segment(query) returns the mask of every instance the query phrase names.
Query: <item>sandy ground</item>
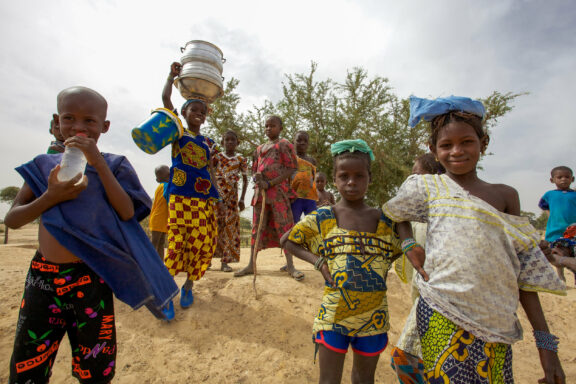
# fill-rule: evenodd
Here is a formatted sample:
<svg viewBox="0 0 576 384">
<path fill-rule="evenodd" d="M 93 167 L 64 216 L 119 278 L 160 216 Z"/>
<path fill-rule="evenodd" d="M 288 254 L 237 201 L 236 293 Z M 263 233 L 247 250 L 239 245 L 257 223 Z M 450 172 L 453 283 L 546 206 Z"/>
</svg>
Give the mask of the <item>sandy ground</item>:
<svg viewBox="0 0 576 384">
<path fill-rule="evenodd" d="M 215 270 L 209 270 L 202 280 L 195 285 L 195 304 L 188 310 L 177 309 L 175 321 L 168 323 L 157 320 L 145 309 L 134 311 L 122 302 L 116 301 L 118 344 L 119 349 L 115 382 L 120 384 L 147 383 L 310 383 L 318 381 L 318 366 L 313 363 L 314 348 L 311 342 L 311 325 L 322 295 L 322 277 L 311 265 L 296 260 L 297 267 L 307 275 L 303 282 L 297 282 L 278 269 L 284 264 L 278 249 L 269 249 L 259 254 L 257 288 L 260 298 L 255 300 L 251 277 L 233 278 L 231 274 L 219 271 L 219 261 L 215 261 Z M 29 225 L 19 230 L 11 231 L 9 244 L 0 246 L 0 382 L 6 382 L 16 320 L 26 272 L 36 245 L 36 225 Z M 576 335 L 570 330 L 576 316 L 576 290 L 571 288 L 566 298 L 547 294 L 541 296 L 550 327 L 560 338 L 560 357 L 569 383 L 576 383 Z M 514 345 L 514 370 L 517 383 L 536 383 L 542 374 L 538 356 L 526 317 L 521 309 L 519 315 L 527 334 L 524 340 Z M 388 291 L 392 325 L 390 332 L 391 344 L 397 340 L 409 311 L 409 287 L 402 284 L 394 273 L 390 273 Z M 53 383 L 76 383 L 70 375 L 70 349 L 67 343 L 63 343 L 53 371 Z M 396 383 L 394 374 L 389 365 L 389 347 L 382 355 L 377 371 L 377 383 Z M 343 382 L 349 382 L 351 362 L 351 355 L 346 362 Z M 249 256 L 248 248 L 243 250 L 241 266 L 245 265 Z M 572 273 L 567 272 L 570 287 L 574 286 Z M 184 274 L 175 278 L 180 286 L 184 281 Z"/>
</svg>

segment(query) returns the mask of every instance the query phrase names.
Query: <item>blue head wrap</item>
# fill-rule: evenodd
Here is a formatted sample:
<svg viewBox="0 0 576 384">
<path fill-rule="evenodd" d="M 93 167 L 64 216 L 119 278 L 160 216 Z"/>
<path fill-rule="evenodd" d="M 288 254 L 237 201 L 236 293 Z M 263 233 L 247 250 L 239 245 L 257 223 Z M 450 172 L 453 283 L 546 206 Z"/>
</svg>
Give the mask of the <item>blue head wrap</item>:
<svg viewBox="0 0 576 384">
<path fill-rule="evenodd" d="M 483 104 L 479 101 L 465 97 L 453 96 L 431 100 L 410 96 L 410 118 L 409 123 L 411 127 L 415 127 L 420 121 L 422 119 L 426 121 L 431 121 L 437 116 L 445 114 L 452 111 L 456 111 L 470 113 L 483 118 L 485 111 Z"/>
<path fill-rule="evenodd" d="M 331 145 L 331 152 L 333 156 L 335 156 L 345 152 L 353 152 L 357 151 L 369 154 L 371 160 L 374 161 L 375 159 L 374 155 L 371 149 L 365 141 L 361 139 L 354 140 L 345 140 L 337 142 Z"/>
<path fill-rule="evenodd" d="M 192 103 L 197 102 L 202 103 L 205 107 L 207 110 L 207 106 L 205 101 L 201 99 L 188 99 L 182 106 L 180 111 L 182 115 L 187 106 Z"/>
</svg>

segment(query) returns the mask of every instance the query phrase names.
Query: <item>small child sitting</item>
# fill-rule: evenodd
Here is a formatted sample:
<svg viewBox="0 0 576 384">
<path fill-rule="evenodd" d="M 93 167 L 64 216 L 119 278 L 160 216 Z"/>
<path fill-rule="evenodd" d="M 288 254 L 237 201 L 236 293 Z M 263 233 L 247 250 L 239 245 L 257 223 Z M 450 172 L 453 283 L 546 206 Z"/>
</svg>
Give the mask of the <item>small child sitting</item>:
<svg viewBox="0 0 576 384">
<path fill-rule="evenodd" d="M 53 118 L 50 122 L 50 127 L 49 132 L 53 135 L 56 140 L 52 141 L 48 149 L 47 154 L 52 154 L 63 153 L 65 149 L 64 140 L 59 127 L 54 121 Z"/>
</svg>

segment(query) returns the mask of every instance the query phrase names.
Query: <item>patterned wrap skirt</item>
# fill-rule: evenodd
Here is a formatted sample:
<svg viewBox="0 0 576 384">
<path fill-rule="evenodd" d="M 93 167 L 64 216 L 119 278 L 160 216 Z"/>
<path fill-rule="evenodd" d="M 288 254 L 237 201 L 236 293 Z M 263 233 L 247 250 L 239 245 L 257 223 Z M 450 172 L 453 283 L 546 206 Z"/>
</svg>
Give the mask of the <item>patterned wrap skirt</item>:
<svg viewBox="0 0 576 384">
<path fill-rule="evenodd" d="M 511 345 L 502 343 L 491 343 L 483 341 L 458 326 L 430 307 L 421 297 L 417 309 L 417 321 L 421 342 L 425 372 L 424 376 L 426 383 L 435 384 L 464 384 L 513 383 L 512 360 L 512 350 Z"/>
<path fill-rule="evenodd" d="M 199 280 L 209 267 L 216 248 L 218 230 L 213 201 L 176 195 L 171 195 L 169 203 L 168 251 L 164 260 L 166 266 L 172 276 L 176 276 L 179 272 L 186 272 L 189 280 Z"/>
</svg>

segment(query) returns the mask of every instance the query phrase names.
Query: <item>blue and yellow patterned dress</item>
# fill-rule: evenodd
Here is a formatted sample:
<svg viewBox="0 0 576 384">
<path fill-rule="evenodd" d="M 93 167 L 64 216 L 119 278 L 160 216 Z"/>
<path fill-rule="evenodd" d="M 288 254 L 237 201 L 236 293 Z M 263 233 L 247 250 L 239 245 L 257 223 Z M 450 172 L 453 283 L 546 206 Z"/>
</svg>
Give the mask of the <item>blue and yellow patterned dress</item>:
<svg viewBox="0 0 576 384">
<path fill-rule="evenodd" d="M 344 335 L 361 337 L 386 333 L 390 328 L 386 293 L 387 289 L 386 281 L 387 273 L 393 261 L 401 252 L 398 235 L 394 223 L 382 213 L 376 233 L 360 232 L 339 228 L 332 207 L 323 207 L 302 219 L 291 231 L 289 240 L 304 247 L 314 254 L 326 258 L 329 269 L 333 279 L 337 284 L 337 288 L 325 286 L 322 304 L 313 325 L 313 335 L 320 331 L 333 331 Z"/>
</svg>

